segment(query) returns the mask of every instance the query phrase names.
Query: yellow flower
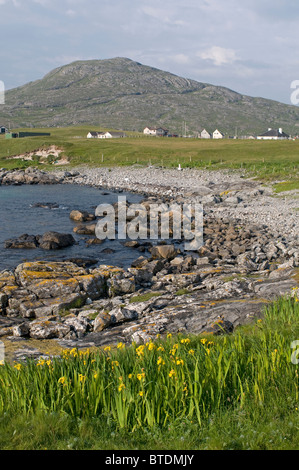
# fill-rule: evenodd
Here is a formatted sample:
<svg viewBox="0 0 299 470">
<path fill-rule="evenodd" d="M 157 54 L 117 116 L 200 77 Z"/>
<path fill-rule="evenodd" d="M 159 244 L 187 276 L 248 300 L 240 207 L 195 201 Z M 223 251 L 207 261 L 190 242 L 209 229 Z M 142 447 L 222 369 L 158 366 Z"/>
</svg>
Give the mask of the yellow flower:
<svg viewBox="0 0 299 470">
<path fill-rule="evenodd" d="M 183 344 L 189 344 L 191 342 L 189 338 L 184 338 L 186 339 L 182 339 L 181 342 Z"/>
<path fill-rule="evenodd" d="M 74 348 L 70 350 L 69 353 L 71 356 L 76 357 L 78 356 L 78 350 L 75 348 Z"/>
<path fill-rule="evenodd" d="M 160 346 L 157 348 L 157 351 L 165 351 L 164 347 Z"/>
<path fill-rule="evenodd" d="M 140 357 L 142 357 L 144 355 L 144 351 L 145 347 L 146 346 L 143 345 L 139 346 L 136 350 L 136 354 Z"/>
<path fill-rule="evenodd" d="M 157 361 L 157 365 L 162 365 L 160 364 L 165 365 L 165 361 L 163 360 L 161 356 L 160 355 Z"/>
<path fill-rule="evenodd" d="M 187 352 L 191 355 L 195 355 L 194 354 L 195 351 L 192 349 L 191 349 Z"/>
<path fill-rule="evenodd" d="M 60 377 L 58 381 L 58 383 L 61 383 L 63 385 L 65 383 L 66 379 L 64 376 L 62 377 Z"/>
<path fill-rule="evenodd" d="M 184 365 L 184 361 L 182 359 L 176 358 L 176 364 L 179 365 Z"/>
<path fill-rule="evenodd" d="M 148 350 L 151 351 L 155 349 L 155 346 L 153 342 L 149 342 L 151 343 L 148 343 Z"/>
<path fill-rule="evenodd" d="M 142 392 L 141 390 L 139 393 L 139 396 L 141 396 L 141 398 L 144 394 L 143 390 Z"/>
<path fill-rule="evenodd" d="M 207 341 L 206 337 L 205 339 L 204 337 L 201 341 L 202 344 L 204 345 Z"/>
<path fill-rule="evenodd" d="M 176 373 L 173 369 L 169 372 L 169 376 L 170 378 L 176 375 Z"/>
<path fill-rule="evenodd" d="M 132 379 L 133 375 L 131 372 L 128 376 L 129 379 Z"/>
<path fill-rule="evenodd" d="M 95 372 L 93 376 L 95 379 L 98 377 L 98 373 Z"/>
<path fill-rule="evenodd" d="M 109 351 L 112 349 L 110 348 L 112 347 L 108 346 L 104 348 L 104 351 Z"/>
<path fill-rule="evenodd" d="M 137 379 L 140 381 L 145 378 L 145 373 L 143 372 L 138 374 L 137 375 Z"/>
<path fill-rule="evenodd" d="M 169 334 L 168 332 L 167 337 L 169 340 L 172 336 L 172 334 L 170 333 Z"/>
<path fill-rule="evenodd" d="M 86 378 L 86 376 L 82 374 L 79 374 L 79 380 L 80 382 L 84 382 Z"/>
<path fill-rule="evenodd" d="M 117 347 L 118 349 L 122 349 L 125 348 L 125 344 L 121 342 L 119 343 L 118 343 Z"/>
<path fill-rule="evenodd" d="M 121 383 L 118 388 L 119 393 L 120 392 L 124 389 L 126 388 L 124 383 Z"/>
<path fill-rule="evenodd" d="M 19 371 L 21 369 L 22 365 L 19 363 L 17 364 L 15 364 L 14 367 L 15 368 Z"/>
</svg>

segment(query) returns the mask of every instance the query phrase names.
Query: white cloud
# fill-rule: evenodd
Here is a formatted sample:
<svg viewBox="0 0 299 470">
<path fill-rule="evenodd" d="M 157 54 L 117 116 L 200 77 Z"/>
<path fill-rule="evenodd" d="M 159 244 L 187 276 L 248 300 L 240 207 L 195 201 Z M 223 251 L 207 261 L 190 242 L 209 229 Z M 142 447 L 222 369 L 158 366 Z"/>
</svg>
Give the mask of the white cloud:
<svg viewBox="0 0 299 470">
<path fill-rule="evenodd" d="M 173 57 L 174 62 L 176 62 L 178 64 L 183 64 L 181 65 L 189 64 L 190 62 L 190 57 L 185 54 L 179 53 L 181 54 L 175 54 Z"/>
<path fill-rule="evenodd" d="M 182 26 L 186 24 L 180 17 L 181 16 L 176 16 L 175 12 L 175 8 L 170 9 L 162 8 L 157 8 L 149 6 L 145 6 L 141 8 L 141 10 L 144 14 L 160 22 L 171 25 Z"/>
<path fill-rule="evenodd" d="M 237 56 L 235 51 L 233 49 L 225 48 L 217 46 L 214 46 L 204 51 L 198 53 L 197 56 L 204 60 L 209 60 L 213 62 L 215 66 L 221 66 L 227 64 L 231 64 L 237 60 Z"/>
<path fill-rule="evenodd" d="M 70 17 L 73 17 L 77 15 L 76 11 L 72 10 L 73 9 L 69 9 L 66 11 L 66 15 Z"/>
</svg>

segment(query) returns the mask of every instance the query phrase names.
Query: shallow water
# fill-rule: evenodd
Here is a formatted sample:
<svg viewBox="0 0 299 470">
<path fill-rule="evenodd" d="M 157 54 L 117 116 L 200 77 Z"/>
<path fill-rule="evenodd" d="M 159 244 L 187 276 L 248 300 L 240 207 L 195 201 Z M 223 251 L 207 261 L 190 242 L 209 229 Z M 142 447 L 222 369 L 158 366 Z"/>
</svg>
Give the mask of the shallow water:
<svg viewBox="0 0 299 470">
<path fill-rule="evenodd" d="M 21 186 L 0 186 L 0 271 L 6 269 L 13 269 L 19 264 L 25 261 L 42 260 L 50 260 L 59 261 L 71 258 L 96 258 L 99 264 L 108 264 L 128 268 L 133 260 L 140 256 L 139 252 L 131 248 L 126 248 L 117 240 L 107 240 L 101 245 L 86 247 L 86 241 L 90 236 L 73 234 L 73 227 L 78 224 L 69 219 L 69 215 L 72 210 L 85 210 L 93 214 L 97 205 L 104 203 L 116 203 L 120 194 L 109 191 L 107 195 L 103 190 L 90 187 L 71 185 L 23 185 Z M 47 251 L 39 248 L 22 250 L 18 249 L 4 249 L 5 240 L 17 237 L 23 234 L 36 235 L 42 235 L 48 231 L 54 231 L 62 233 L 71 233 L 78 244 L 64 249 Z M 121 196 L 126 196 L 128 202 L 135 203 L 140 201 L 142 197 L 136 194 L 122 193 Z M 33 207 L 34 203 L 50 203 L 59 204 L 58 208 L 53 209 Z M 107 248 L 112 248 L 116 252 L 111 254 L 101 252 Z"/>
</svg>

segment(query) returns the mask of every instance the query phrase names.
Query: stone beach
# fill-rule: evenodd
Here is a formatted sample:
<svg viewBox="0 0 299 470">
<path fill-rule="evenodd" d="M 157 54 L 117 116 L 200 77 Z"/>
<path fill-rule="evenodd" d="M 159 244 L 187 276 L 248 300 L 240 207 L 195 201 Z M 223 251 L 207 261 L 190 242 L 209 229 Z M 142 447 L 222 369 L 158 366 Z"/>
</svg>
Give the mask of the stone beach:
<svg viewBox="0 0 299 470">
<path fill-rule="evenodd" d="M 138 240 L 126 245 L 136 252 L 136 259 L 127 271 L 117 266 L 103 265 L 88 268 L 73 262 L 46 262 L 36 261 L 19 265 L 14 271 L 0 272 L 0 337 L 2 341 L 40 340 L 40 348 L 31 350 L 23 345 L 15 357 L 38 356 L 43 353 L 43 340 L 53 340 L 63 347 L 96 347 L 118 343 L 145 342 L 155 338 L 157 334 L 176 333 L 191 334 L 232 332 L 238 325 L 247 323 L 262 316 L 265 306 L 279 295 L 295 294 L 298 287 L 299 249 L 298 240 L 299 202 L 297 193 L 286 193 L 282 196 L 275 195 L 271 186 L 249 178 L 240 171 L 210 171 L 131 167 L 127 168 L 80 168 L 68 171 L 57 171 L 51 174 L 30 168 L 26 170 L 0 170 L 0 184 L 69 184 L 88 185 L 104 190 L 136 192 L 144 197 L 143 205 L 148 208 L 151 203 L 202 203 L 204 212 L 204 246 L 195 252 L 183 252 L 180 245 L 172 240 L 158 242 Z M 90 227 L 91 213 L 84 218 L 84 206 L 81 217 L 77 214 L 78 231 L 89 235 L 97 242 Z"/>
</svg>

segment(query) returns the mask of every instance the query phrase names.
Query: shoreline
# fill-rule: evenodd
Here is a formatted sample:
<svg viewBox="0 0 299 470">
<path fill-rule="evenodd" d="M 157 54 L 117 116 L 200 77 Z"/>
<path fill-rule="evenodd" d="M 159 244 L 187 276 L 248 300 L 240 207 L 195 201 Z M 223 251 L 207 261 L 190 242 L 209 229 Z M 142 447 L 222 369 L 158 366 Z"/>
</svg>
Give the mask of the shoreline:
<svg viewBox="0 0 299 470">
<path fill-rule="evenodd" d="M 198 252 L 196 258 L 189 253 L 179 252 L 172 243 L 147 246 L 150 256 L 146 259 L 135 244 L 136 261 L 126 270 L 113 266 L 102 265 L 97 268 L 84 268 L 69 262 L 36 262 L 20 264 L 13 273 L 0 272 L 0 338 L 18 346 L 14 357 L 40 357 L 45 342 L 69 348 L 99 347 L 121 341 L 127 344 L 150 341 L 158 334 L 183 332 L 193 334 L 231 332 L 238 326 L 260 317 L 266 305 L 279 296 L 297 293 L 299 260 L 298 239 L 298 216 L 296 212 L 285 218 L 284 211 L 297 207 L 297 198 L 273 198 L 271 188 L 256 181 L 246 179 L 236 172 L 212 172 L 193 170 L 188 171 L 148 169 L 82 169 L 49 173 L 30 170 L 26 173 L 12 172 L 0 177 L 1 182 L 14 184 L 14 173 L 20 185 L 27 174 L 36 185 L 40 175 L 43 185 L 49 177 L 52 184 L 71 184 L 91 186 L 104 190 L 144 194 L 145 200 L 165 202 L 199 202 L 203 204 L 205 244 Z M 41 347 L 33 351 L 25 345 L 28 339 L 38 341 Z"/>
<path fill-rule="evenodd" d="M 246 178 L 243 172 L 239 170 L 212 170 L 182 169 L 164 169 L 152 167 L 145 168 L 127 167 L 105 168 L 93 168 L 79 167 L 68 171 L 55 169 L 52 173 L 31 168 L 24 170 L 14 170 L 0 171 L 0 185 L 11 184 L 72 184 L 88 186 L 100 189 L 118 192 L 123 191 L 140 194 L 146 197 L 156 197 L 170 200 L 177 199 L 181 202 L 201 202 L 206 213 L 237 219 L 246 223 L 266 225 L 273 231 L 274 235 L 279 233 L 298 238 L 299 228 L 299 191 L 294 191 L 277 196 L 273 191 L 270 183 L 266 184 L 252 178 Z"/>
<path fill-rule="evenodd" d="M 274 194 L 270 184 L 266 184 L 250 178 L 245 178 L 242 172 L 238 170 L 230 170 L 216 171 L 185 169 L 181 171 L 168 169 L 146 168 L 115 168 L 111 169 L 103 168 L 98 169 L 78 168 L 75 172 L 80 172 L 75 177 L 67 178 L 66 183 L 89 185 L 100 189 L 119 190 L 138 193 L 147 197 L 151 196 L 170 200 L 177 199 L 181 202 L 198 202 L 203 204 L 203 208 L 209 215 L 232 218 L 245 223 L 251 223 L 259 225 L 267 225 L 274 235 L 281 235 L 298 239 L 299 229 L 299 193 L 293 192 L 289 195 L 279 196 Z M 64 174 L 66 172 L 54 172 L 58 175 Z"/>
</svg>

